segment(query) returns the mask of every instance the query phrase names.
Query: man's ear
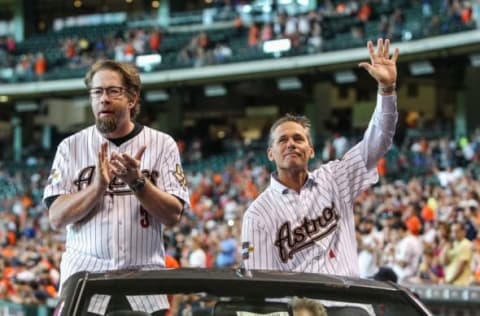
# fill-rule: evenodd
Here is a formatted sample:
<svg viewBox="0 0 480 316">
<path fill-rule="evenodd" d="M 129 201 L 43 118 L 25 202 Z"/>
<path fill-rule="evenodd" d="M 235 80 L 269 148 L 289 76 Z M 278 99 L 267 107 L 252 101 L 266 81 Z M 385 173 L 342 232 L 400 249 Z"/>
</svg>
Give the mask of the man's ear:
<svg viewBox="0 0 480 316">
<path fill-rule="evenodd" d="M 267 156 L 269 160 L 270 161 L 274 162 L 274 159 L 271 147 L 268 147 L 267 152 Z"/>
<path fill-rule="evenodd" d="M 310 154 L 310 159 L 311 159 L 315 157 L 315 151 L 311 145 L 310 148 L 311 151 Z"/>
<path fill-rule="evenodd" d="M 134 107 L 136 105 L 138 97 L 135 95 L 134 95 L 130 98 L 129 103 L 129 105 L 128 103 L 130 109 Z"/>
</svg>

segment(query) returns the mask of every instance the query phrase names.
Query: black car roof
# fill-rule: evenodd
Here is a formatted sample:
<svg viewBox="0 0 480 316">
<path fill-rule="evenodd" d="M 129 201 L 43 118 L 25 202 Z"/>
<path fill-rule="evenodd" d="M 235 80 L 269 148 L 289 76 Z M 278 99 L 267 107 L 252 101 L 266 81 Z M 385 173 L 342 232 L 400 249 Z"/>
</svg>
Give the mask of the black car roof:
<svg viewBox="0 0 480 316">
<path fill-rule="evenodd" d="M 218 294 L 234 292 L 239 293 L 246 290 L 250 294 L 255 291 L 254 287 L 270 289 L 269 296 L 277 292 L 282 295 L 290 292 L 298 293 L 298 287 L 320 290 L 324 289 L 337 292 L 358 290 L 365 291 L 396 292 L 400 291 L 399 287 L 393 283 L 381 282 L 373 280 L 330 275 L 308 273 L 265 271 L 256 270 L 250 271 L 239 269 L 209 269 L 183 268 L 181 269 L 167 269 L 151 271 L 117 271 L 101 273 L 80 272 L 71 277 L 79 281 L 86 282 L 98 291 L 108 294 L 115 294 L 121 289 L 122 293 L 127 295 L 154 294 L 179 290 L 183 291 L 187 290 L 198 291 L 207 289 Z"/>
<path fill-rule="evenodd" d="M 255 298 L 289 296 L 305 296 L 336 300 L 345 300 L 351 302 L 368 302 L 387 301 L 396 302 L 403 301 L 407 304 L 413 304 L 418 305 L 418 301 L 405 289 L 400 287 L 396 284 L 365 279 L 329 275 L 291 272 L 259 271 L 247 271 L 240 269 L 209 269 L 181 268 L 150 271 L 120 271 L 101 273 L 78 272 L 71 277 L 72 281 L 65 303 L 69 305 L 83 303 L 93 294 L 102 294 L 113 295 L 117 294 L 134 295 L 168 294 L 186 292 L 204 292 L 219 296 L 231 296 Z"/>
</svg>

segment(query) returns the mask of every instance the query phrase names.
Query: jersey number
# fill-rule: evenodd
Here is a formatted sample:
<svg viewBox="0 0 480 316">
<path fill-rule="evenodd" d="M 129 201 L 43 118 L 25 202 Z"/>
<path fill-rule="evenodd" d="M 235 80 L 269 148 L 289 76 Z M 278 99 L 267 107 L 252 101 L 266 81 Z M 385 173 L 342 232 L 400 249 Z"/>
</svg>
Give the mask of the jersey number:
<svg viewBox="0 0 480 316">
<path fill-rule="evenodd" d="M 149 215 L 147 211 L 142 207 L 140 207 L 140 217 L 141 215 L 140 223 L 143 228 L 146 228 L 150 226 L 149 217 Z"/>
</svg>

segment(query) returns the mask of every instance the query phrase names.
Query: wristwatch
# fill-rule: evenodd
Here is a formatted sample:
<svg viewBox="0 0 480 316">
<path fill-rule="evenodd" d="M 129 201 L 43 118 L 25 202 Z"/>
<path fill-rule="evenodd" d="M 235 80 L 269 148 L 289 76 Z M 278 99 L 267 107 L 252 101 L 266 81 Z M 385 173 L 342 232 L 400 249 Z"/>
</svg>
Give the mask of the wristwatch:
<svg viewBox="0 0 480 316">
<path fill-rule="evenodd" d="M 140 177 L 136 179 L 133 183 L 129 185 L 130 189 L 134 192 L 138 192 L 144 189 L 146 182 L 146 180 L 144 176 L 140 176 Z"/>
</svg>

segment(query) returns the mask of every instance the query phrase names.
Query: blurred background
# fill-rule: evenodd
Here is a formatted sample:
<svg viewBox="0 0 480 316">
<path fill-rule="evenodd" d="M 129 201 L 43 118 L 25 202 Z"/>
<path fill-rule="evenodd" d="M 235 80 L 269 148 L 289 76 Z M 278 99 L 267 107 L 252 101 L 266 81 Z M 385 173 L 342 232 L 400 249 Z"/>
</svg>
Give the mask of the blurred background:
<svg viewBox="0 0 480 316">
<path fill-rule="evenodd" d="M 201 1 L 137 0 L 0 0 L 0 281 L 0 315 L 48 315 L 55 304 L 59 277 L 59 263 L 64 244 L 64 232 L 51 230 L 46 210 L 41 199 L 56 147 L 61 139 L 94 122 L 83 77 L 89 66 L 102 57 L 133 63 L 141 70 L 143 86 L 140 122 L 170 133 L 177 140 L 191 192 L 192 209 L 184 214 L 181 224 L 166 232 L 167 252 L 185 267 L 235 267 L 240 264 L 239 239 L 242 215 L 249 203 L 267 186 L 272 167 L 265 154 L 270 123 L 287 112 L 307 115 L 311 120 L 316 152 L 312 167 L 340 156 L 361 138 L 374 107 L 377 89 L 375 81 L 356 64 L 369 58 L 365 42 L 381 37 L 391 39 L 394 47 L 400 47 L 397 89 L 400 116 L 393 146 L 378 165 L 381 182 L 357 198 L 355 206 L 361 277 L 386 277 L 390 268 L 397 272 L 398 282 L 411 288 L 438 315 L 476 315 L 480 309 L 480 183 L 480 88 L 480 2 L 460 0 L 207 0 Z M 400 265 L 395 259 L 408 238 L 418 244 L 414 260 Z M 448 271 L 462 269 L 462 277 L 452 281 Z M 460 242 L 469 246 L 460 251 L 456 248 Z"/>
</svg>

